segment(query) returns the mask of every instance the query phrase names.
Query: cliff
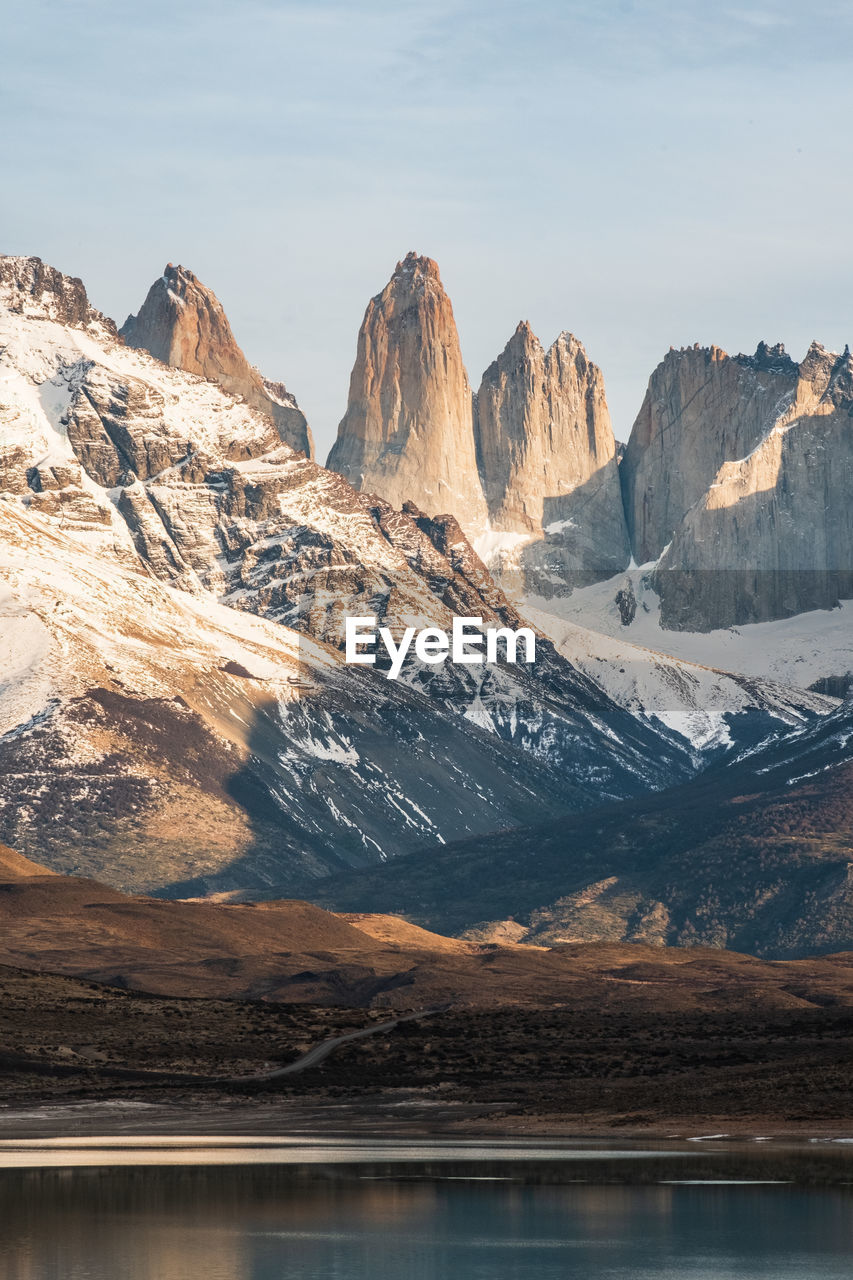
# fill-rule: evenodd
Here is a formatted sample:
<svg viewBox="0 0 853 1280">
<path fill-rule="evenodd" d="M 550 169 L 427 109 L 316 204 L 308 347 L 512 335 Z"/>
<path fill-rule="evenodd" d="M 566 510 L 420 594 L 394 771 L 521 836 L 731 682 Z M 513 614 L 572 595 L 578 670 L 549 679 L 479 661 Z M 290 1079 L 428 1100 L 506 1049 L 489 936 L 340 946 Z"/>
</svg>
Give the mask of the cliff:
<svg viewBox="0 0 853 1280">
<path fill-rule="evenodd" d="M 501 355 L 485 370 L 476 401 L 475 426 L 480 470 L 493 530 L 530 536 L 531 541 L 516 555 L 523 570 L 524 588 L 546 596 L 582 581 L 610 576 L 627 566 L 630 554 L 622 506 L 615 443 L 600 370 L 588 358 L 578 338 L 563 332 L 546 352 L 527 322 L 520 323 Z"/>
<path fill-rule="evenodd" d="M 429 515 L 455 514 L 468 534 L 486 527 L 486 505 L 478 473 L 472 426 L 472 394 L 463 361 L 452 307 L 433 260 L 410 253 L 397 266 L 388 284 L 368 305 L 358 337 L 356 361 L 351 375 L 348 405 L 326 465 L 347 478 L 357 489 L 378 495 L 398 508 L 409 500 Z"/>
<path fill-rule="evenodd" d="M 676 629 L 705 630 L 790 616 L 807 610 L 833 608 L 840 599 L 853 597 L 853 366 L 849 350 L 838 356 L 813 343 L 797 374 L 790 401 L 768 434 L 742 459 L 723 463 L 707 492 L 687 514 L 658 564 L 653 583 L 661 596 L 663 625 Z"/>
<path fill-rule="evenodd" d="M 620 467 L 627 524 L 635 560 L 641 564 L 658 558 L 688 510 L 706 493 L 722 463 L 744 457 L 764 438 L 792 397 L 797 380 L 797 366 L 780 345 L 769 347 L 761 342 L 754 356 L 730 356 L 717 346 L 671 350 L 652 375 Z"/>
</svg>

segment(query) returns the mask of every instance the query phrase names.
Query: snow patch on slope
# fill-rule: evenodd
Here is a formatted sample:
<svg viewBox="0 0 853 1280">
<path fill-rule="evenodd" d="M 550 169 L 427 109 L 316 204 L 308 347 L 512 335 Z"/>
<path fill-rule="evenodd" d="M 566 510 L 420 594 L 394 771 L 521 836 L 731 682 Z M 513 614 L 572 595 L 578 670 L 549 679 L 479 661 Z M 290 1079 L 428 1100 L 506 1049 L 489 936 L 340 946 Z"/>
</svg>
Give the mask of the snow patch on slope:
<svg viewBox="0 0 853 1280">
<path fill-rule="evenodd" d="M 31 720 L 45 706 L 50 694 L 50 682 L 42 666 L 51 648 L 50 634 L 42 622 L 17 603 L 11 590 L 0 582 L 0 736 Z"/>
<path fill-rule="evenodd" d="M 574 591 L 570 597 L 549 599 L 529 598 L 523 602 L 525 612 L 547 620 L 550 627 L 563 622 L 651 651 L 654 655 L 770 681 L 804 690 L 819 679 L 853 672 L 853 601 L 843 601 L 837 609 L 812 611 L 786 619 L 757 623 L 703 633 L 665 630 L 660 625 L 660 599 L 648 584 L 654 563 L 628 570 L 602 582 Z M 637 615 L 629 627 L 623 627 L 615 595 L 630 580 L 637 602 Z"/>
<path fill-rule="evenodd" d="M 830 711 L 836 704 L 835 700 L 791 691 L 773 681 L 740 679 L 735 674 L 640 647 L 624 638 L 633 628 L 622 628 L 623 635 L 615 637 L 583 627 L 528 604 L 525 612 L 530 621 L 553 640 L 562 655 L 600 685 L 618 703 L 633 714 L 648 720 L 656 719 L 689 741 L 698 752 L 732 747 L 731 718 L 750 711 L 764 711 L 790 726 L 806 721 L 805 709 L 818 714 Z"/>
</svg>

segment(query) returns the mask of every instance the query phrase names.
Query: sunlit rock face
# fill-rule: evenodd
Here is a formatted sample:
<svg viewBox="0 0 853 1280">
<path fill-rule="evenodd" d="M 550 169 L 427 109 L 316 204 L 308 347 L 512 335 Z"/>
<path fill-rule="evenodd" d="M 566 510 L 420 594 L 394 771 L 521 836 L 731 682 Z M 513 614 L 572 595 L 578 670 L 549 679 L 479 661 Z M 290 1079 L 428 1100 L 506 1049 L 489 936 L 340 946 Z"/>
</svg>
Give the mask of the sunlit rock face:
<svg viewBox="0 0 853 1280">
<path fill-rule="evenodd" d="M 672 349 L 653 373 L 620 467 L 627 524 L 635 560 L 640 564 L 657 559 L 690 508 L 706 493 L 723 463 L 744 457 L 762 440 L 791 402 L 797 385 L 798 369 L 780 344 L 771 348 L 761 342 L 754 356 L 728 356 L 720 347 Z"/>
<path fill-rule="evenodd" d="M 579 583 L 609 576 L 626 567 L 630 555 L 621 498 L 616 451 L 601 371 L 590 361 L 577 337 L 563 332 L 546 352 L 527 322 L 521 323 L 497 360 L 485 372 L 477 395 L 475 421 L 478 455 L 492 531 L 517 535 L 527 540 L 497 546 L 497 568 L 507 575 L 514 560 L 522 590 L 548 596 L 561 593 Z"/>
<path fill-rule="evenodd" d="M 377 494 L 398 508 L 409 500 L 428 515 L 454 514 L 468 534 L 480 532 L 486 526 L 487 512 L 477 465 L 472 424 L 472 392 L 463 362 L 451 303 L 442 285 L 436 262 L 410 252 L 397 266 L 388 284 L 368 305 L 358 337 L 356 361 L 351 376 L 348 404 L 327 464 L 362 491 Z"/>
<path fill-rule="evenodd" d="M 812 609 L 826 609 L 853 595 L 853 366 L 848 349 L 840 357 L 814 342 L 802 364 L 794 367 L 793 385 L 777 403 L 777 412 L 766 433 L 738 460 L 723 462 L 707 490 L 678 525 L 655 571 L 654 584 L 662 599 L 662 623 L 670 628 L 704 630 L 786 617 Z"/>
<path fill-rule="evenodd" d="M 564 332 L 546 353 L 528 324 L 522 322 L 498 359 L 485 371 L 477 397 L 472 396 L 462 359 L 452 308 L 434 262 L 410 253 L 397 267 L 387 287 L 369 303 L 360 332 L 347 409 L 327 464 L 364 492 L 374 492 L 396 506 L 411 502 L 428 515 L 452 514 L 502 581 L 519 594 L 560 595 L 582 583 L 613 574 L 626 566 L 630 557 L 616 459 L 616 450 L 600 370 L 589 361 L 579 340 Z"/>
<path fill-rule="evenodd" d="M 311 436 L 305 417 L 283 383 L 268 381 L 249 363 L 236 341 L 222 306 L 214 293 L 200 282 L 193 272 L 183 267 L 168 264 L 163 273 L 152 285 L 138 314 L 129 316 L 120 332 L 128 346 L 145 350 L 166 364 L 209 379 L 272 419 L 283 441 L 310 457 L 313 451 Z"/>
</svg>

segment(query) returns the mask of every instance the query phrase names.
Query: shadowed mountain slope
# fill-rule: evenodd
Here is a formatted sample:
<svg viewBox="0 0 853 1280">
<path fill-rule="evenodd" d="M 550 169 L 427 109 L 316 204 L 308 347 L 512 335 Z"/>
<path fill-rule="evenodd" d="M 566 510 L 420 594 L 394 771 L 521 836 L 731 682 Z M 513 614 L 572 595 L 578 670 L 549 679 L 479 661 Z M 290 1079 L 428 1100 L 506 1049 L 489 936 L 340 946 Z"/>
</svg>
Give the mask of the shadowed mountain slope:
<svg viewBox="0 0 853 1280">
<path fill-rule="evenodd" d="M 301 901 L 238 904 L 160 901 L 124 895 L 92 880 L 51 875 L 35 865 L 18 865 L 18 871 L 0 868 L 0 965 L 34 968 L 164 995 L 242 998 L 373 1008 L 420 1008 L 449 1001 L 458 1006 L 551 1006 L 692 1009 L 703 1007 L 736 1008 L 756 1002 L 767 1009 L 804 1008 L 811 1004 L 853 1005 L 853 964 L 849 955 L 779 965 L 706 948 L 672 949 L 635 945 L 558 946 L 553 948 L 487 944 L 443 938 L 388 916 L 338 916 Z"/>
<path fill-rule="evenodd" d="M 616 941 L 723 947 L 769 957 L 817 954 L 853 947 L 853 712 L 849 703 L 815 725 L 768 744 L 728 767 L 717 766 L 686 785 L 664 793 L 521 830 L 415 854 L 403 864 L 329 882 L 317 900 L 338 910 L 396 911 L 429 928 L 480 939 L 539 942 Z"/>
</svg>

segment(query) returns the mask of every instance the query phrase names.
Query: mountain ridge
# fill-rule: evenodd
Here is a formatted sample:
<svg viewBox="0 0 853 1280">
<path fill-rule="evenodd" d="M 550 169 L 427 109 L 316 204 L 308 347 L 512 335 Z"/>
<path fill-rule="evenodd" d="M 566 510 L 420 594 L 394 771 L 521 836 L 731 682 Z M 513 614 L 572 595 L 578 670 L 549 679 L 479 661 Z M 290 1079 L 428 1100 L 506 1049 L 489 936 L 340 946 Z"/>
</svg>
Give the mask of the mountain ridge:
<svg viewBox="0 0 853 1280">
<path fill-rule="evenodd" d="M 516 627 L 523 619 L 453 516 L 365 494 L 284 443 L 271 418 L 215 383 L 126 345 L 87 300 L 82 285 L 28 259 L 0 267 L 4 289 L 18 301 L 0 310 L 3 400 L 0 442 L 0 613 L 7 675 L 0 696 L 0 839 L 60 871 L 78 871 L 165 896 L 307 894 L 353 870 L 370 886 L 378 863 L 410 859 L 413 885 L 427 845 L 433 870 L 470 837 L 482 837 L 491 849 L 523 848 L 544 817 L 566 830 L 587 830 L 579 811 L 613 804 L 658 805 L 663 821 L 682 821 L 667 789 L 780 733 L 796 744 L 834 703 L 820 696 L 654 659 L 654 696 L 635 696 L 626 677 L 616 699 L 606 693 L 638 658 L 625 647 L 594 655 L 539 637 L 536 666 L 442 667 L 411 663 L 398 682 L 347 667 L 342 654 L 344 616 L 354 612 L 374 615 L 397 635 L 408 625 L 447 625 L 458 615 Z M 627 899 L 650 938 L 693 936 L 661 921 L 677 906 L 656 883 L 628 890 L 608 912 L 617 932 Z M 848 372 L 815 349 L 810 395 L 829 424 L 846 405 Z M 582 350 L 560 342 L 577 372 Z M 755 360 L 775 367 L 782 357 L 769 349 Z M 715 715 L 687 723 L 714 699 Z M 846 907 L 836 894 L 841 929 Z"/>
<path fill-rule="evenodd" d="M 104 327 L 95 332 L 12 310 L 0 314 L 3 326 L 4 424 L 19 424 L 0 449 L 0 459 L 13 457 L 15 481 L 0 504 L 3 625 L 14 674 L 0 703 L 8 784 L 2 797 L 2 829 L 25 851 L 47 840 L 54 867 L 111 876 L 121 885 L 177 892 L 261 892 L 326 874 L 343 860 L 359 864 L 476 829 L 487 830 L 610 795 L 630 794 L 690 774 L 698 765 L 690 743 L 662 727 L 639 721 L 557 654 L 543 636 L 536 667 L 434 668 L 412 663 L 397 682 L 369 678 L 343 663 L 343 618 L 346 611 L 370 612 L 397 631 L 413 619 L 448 626 L 455 613 L 514 626 L 519 618 L 451 517 L 432 517 L 369 497 L 282 443 L 270 419 L 214 384 L 128 347 Z M 140 863 L 137 850 L 152 840 L 162 856 Z M 193 788 L 206 796 L 207 816 L 192 811 Z M 169 814 L 182 825 L 184 840 L 169 834 Z"/>
<path fill-rule="evenodd" d="M 635 942 L 663 946 L 714 946 L 779 959 L 848 949 L 853 941 L 853 845 L 850 834 L 853 763 L 853 702 L 848 701 L 827 717 L 743 753 L 736 761 L 717 764 L 678 788 L 540 825 L 409 857 L 402 863 L 368 873 L 356 881 L 345 875 L 328 881 L 316 899 L 333 910 L 356 911 L 369 900 L 372 910 L 400 910 L 425 927 L 481 941 L 500 940 L 556 945 L 565 942 Z"/>
</svg>

